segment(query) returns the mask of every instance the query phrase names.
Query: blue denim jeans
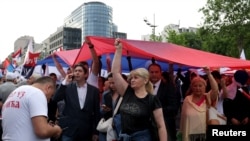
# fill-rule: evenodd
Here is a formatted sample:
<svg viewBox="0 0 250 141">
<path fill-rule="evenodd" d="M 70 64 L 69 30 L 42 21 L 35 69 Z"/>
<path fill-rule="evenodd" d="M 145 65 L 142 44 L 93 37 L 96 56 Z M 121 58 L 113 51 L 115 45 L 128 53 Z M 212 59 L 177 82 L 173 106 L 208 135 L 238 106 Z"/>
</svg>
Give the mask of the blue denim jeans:
<svg viewBox="0 0 250 141">
<path fill-rule="evenodd" d="M 99 132 L 99 141 L 106 141 L 106 137 L 107 139 L 106 134 L 108 133 L 105 133 Z"/>
<path fill-rule="evenodd" d="M 73 138 L 71 137 L 67 137 L 69 136 L 62 135 L 61 141 L 73 141 Z"/>
<path fill-rule="evenodd" d="M 137 141 L 152 141 L 152 138 L 149 130 L 142 130 L 144 131 L 139 131 L 134 133 L 130 135 L 126 134 L 121 134 L 119 135 L 120 139 L 120 141 L 132 141 L 130 140 Z"/>
</svg>

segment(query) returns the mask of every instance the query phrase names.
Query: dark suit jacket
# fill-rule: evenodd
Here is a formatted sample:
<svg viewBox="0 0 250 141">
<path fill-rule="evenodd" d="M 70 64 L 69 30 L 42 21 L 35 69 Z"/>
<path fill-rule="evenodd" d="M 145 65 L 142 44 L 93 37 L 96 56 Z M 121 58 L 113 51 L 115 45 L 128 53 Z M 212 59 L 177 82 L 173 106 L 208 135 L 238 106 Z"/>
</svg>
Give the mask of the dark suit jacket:
<svg viewBox="0 0 250 141">
<path fill-rule="evenodd" d="M 176 92 L 175 87 L 175 86 L 169 83 L 166 83 L 162 81 L 161 82 L 159 86 L 159 90 L 158 88 L 157 95 L 158 97 L 161 102 L 163 110 L 164 117 L 173 117 L 177 114 L 180 102 L 179 97 Z"/>
<path fill-rule="evenodd" d="M 98 131 L 96 129 L 98 123 L 100 119 L 99 90 L 95 87 L 88 84 L 87 85 L 87 93 L 85 102 L 83 110 L 82 108 L 81 110 L 80 105 L 78 96 L 76 83 L 71 83 L 71 84 L 64 86 L 66 85 L 60 85 L 60 86 L 57 90 L 55 96 L 54 94 L 53 100 L 57 102 L 63 100 L 64 98 L 65 103 L 65 107 L 63 111 L 63 117 L 60 117 L 59 121 L 59 125 L 63 128 L 68 128 L 63 131 L 63 135 L 70 136 L 70 137 L 75 136 L 79 136 L 83 139 L 90 139 L 94 133 L 95 134 L 98 135 Z"/>
</svg>

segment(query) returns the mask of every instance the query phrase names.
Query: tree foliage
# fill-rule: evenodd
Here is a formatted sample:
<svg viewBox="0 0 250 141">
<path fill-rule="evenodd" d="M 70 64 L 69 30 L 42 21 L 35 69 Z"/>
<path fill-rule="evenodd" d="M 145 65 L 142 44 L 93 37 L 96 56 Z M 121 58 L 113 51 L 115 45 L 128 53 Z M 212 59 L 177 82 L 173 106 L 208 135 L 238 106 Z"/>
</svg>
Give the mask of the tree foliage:
<svg viewBox="0 0 250 141">
<path fill-rule="evenodd" d="M 192 48 L 201 50 L 202 49 L 201 47 L 202 43 L 201 45 L 201 40 L 199 36 L 199 35 L 194 32 L 186 32 L 178 33 L 174 30 L 168 29 L 164 32 L 166 32 L 168 36 L 165 37 L 168 42 L 184 46 Z"/>
<path fill-rule="evenodd" d="M 157 35 L 159 36 L 152 34 L 150 36 L 150 41 L 161 42 L 162 42 L 163 39 L 162 38 L 161 34 Z"/>
<path fill-rule="evenodd" d="M 176 30 L 177 29 L 173 30 L 167 29 L 168 36 L 166 38 L 169 42 L 189 47 L 206 51 L 214 53 L 238 58 L 240 55 L 242 49 L 244 49 L 246 54 L 246 58 L 250 58 L 250 0 L 207 0 L 207 4 L 198 11 L 203 13 L 204 22 L 199 29 L 195 32 L 184 32 L 180 33 Z"/>
<path fill-rule="evenodd" d="M 204 22 L 202 26 L 203 33 L 205 33 L 204 30 L 206 30 L 208 34 L 202 34 L 205 38 L 210 39 L 215 40 L 210 42 L 211 41 L 206 40 L 206 44 L 214 48 L 211 50 L 230 56 L 239 57 L 240 51 L 244 49 L 248 50 L 249 46 L 250 35 L 248 31 L 250 30 L 250 5 L 249 0 L 207 0 L 206 5 L 199 10 L 204 14 Z"/>
</svg>

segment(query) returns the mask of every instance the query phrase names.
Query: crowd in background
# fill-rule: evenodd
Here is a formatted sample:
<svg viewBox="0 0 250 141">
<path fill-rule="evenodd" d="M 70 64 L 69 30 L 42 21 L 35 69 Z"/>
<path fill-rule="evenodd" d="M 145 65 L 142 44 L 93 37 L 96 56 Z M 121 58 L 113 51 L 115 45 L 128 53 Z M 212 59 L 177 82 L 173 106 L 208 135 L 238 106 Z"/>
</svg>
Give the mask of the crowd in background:
<svg viewBox="0 0 250 141">
<path fill-rule="evenodd" d="M 180 69 L 175 73 L 171 70 L 162 70 L 161 66 L 153 61 L 147 68 L 136 68 L 127 75 L 121 73 L 122 42 L 117 38 L 114 46 L 116 49 L 113 61 L 107 60 L 109 68 L 107 77 L 100 76 L 100 62 L 95 50 L 94 45 L 86 38 L 92 57 L 92 64 L 82 61 L 71 67 L 65 72 L 61 65 L 57 62 L 56 58 L 52 56 L 57 69 L 63 79 L 59 82 L 57 73 L 50 73 L 49 76 L 43 76 L 39 74 L 34 74 L 25 81 L 19 81 L 19 78 L 13 73 L 9 72 L 4 76 L 0 76 L 0 106 L 2 113 L 2 140 L 30 139 L 39 140 L 64 141 L 107 141 L 107 132 L 100 132 L 96 130 L 97 125 L 101 118 L 108 119 L 113 116 L 113 112 L 119 98 L 123 98 L 119 111 L 121 118 L 121 132 L 118 136 L 124 141 L 128 140 L 139 141 L 150 141 L 154 140 L 149 122 L 151 118 L 155 119 L 159 141 L 174 141 L 178 140 L 189 141 L 198 139 L 205 140 L 206 135 L 207 125 L 249 125 L 250 110 L 248 108 L 250 105 L 250 94 L 249 96 L 250 84 L 249 74 L 246 70 L 240 69 L 230 75 L 221 74 L 218 70 L 214 70 L 205 65 L 203 69 L 205 74 L 201 75 L 194 71 Z M 17 109 L 27 110 L 28 119 L 19 117 L 11 118 L 12 112 Z M 23 101 L 17 102 L 17 97 L 21 99 L 19 94 L 22 92 L 30 93 Z M 12 128 L 8 127 L 15 122 L 21 127 Z M 27 126 L 21 134 L 20 130 L 23 123 Z M 39 132 L 42 127 L 51 132 Z M 14 101 L 19 104 L 26 104 L 27 107 L 23 108 L 22 105 L 15 105 Z M 45 94 L 45 100 L 39 91 Z M 38 97 L 32 99 L 28 97 Z M 44 105 L 44 100 L 48 103 Z M 30 107 L 33 103 L 34 108 Z M 151 103 L 149 99 L 153 99 Z"/>
</svg>

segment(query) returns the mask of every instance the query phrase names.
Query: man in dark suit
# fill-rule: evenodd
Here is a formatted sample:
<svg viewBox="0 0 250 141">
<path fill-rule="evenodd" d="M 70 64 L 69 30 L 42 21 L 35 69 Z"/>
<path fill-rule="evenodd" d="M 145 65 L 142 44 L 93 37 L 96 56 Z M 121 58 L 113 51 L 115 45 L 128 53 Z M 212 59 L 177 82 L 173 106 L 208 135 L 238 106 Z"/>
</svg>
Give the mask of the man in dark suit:
<svg viewBox="0 0 250 141">
<path fill-rule="evenodd" d="M 99 91 L 97 88 L 91 85 L 86 82 L 86 78 L 88 77 L 88 71 L 84 65 L 80 63 L 76 65 L 75 64 L 73 74 L 68 74 L 65 79 L 59 87 L 53 99 L 55 101 L 65 100 L 65 106 L 63 112 L 64 116 L 59 118 L 59 124 L 64 130 L 62 134 L 62 141 L 98 141 L 98 132 L 96 131 L 96 127 L 100 119 Z M 74 80 L 72 83 L 72 78 L 74 75 Z"/>
<path fill-rule="evenodd" d="M 175 122 L 177 113 L 178 112 L 179 104 L 180 102 L 179 97 L 176 93 L 174 84 L 172 80 L 171 79 L 163 81 L 162 76 L 162 72 L 161 67 L 159 64 L 153 63 L 150 66 L 149 64 L 148 70 L 150 74 L 150 80 L 154 87 L 154 94 L 158 96 L 161 102 L 163 110 L 164 118 L 168 134 L 168 141 L 176 141 L 176 126 Z"/>
</svg>

